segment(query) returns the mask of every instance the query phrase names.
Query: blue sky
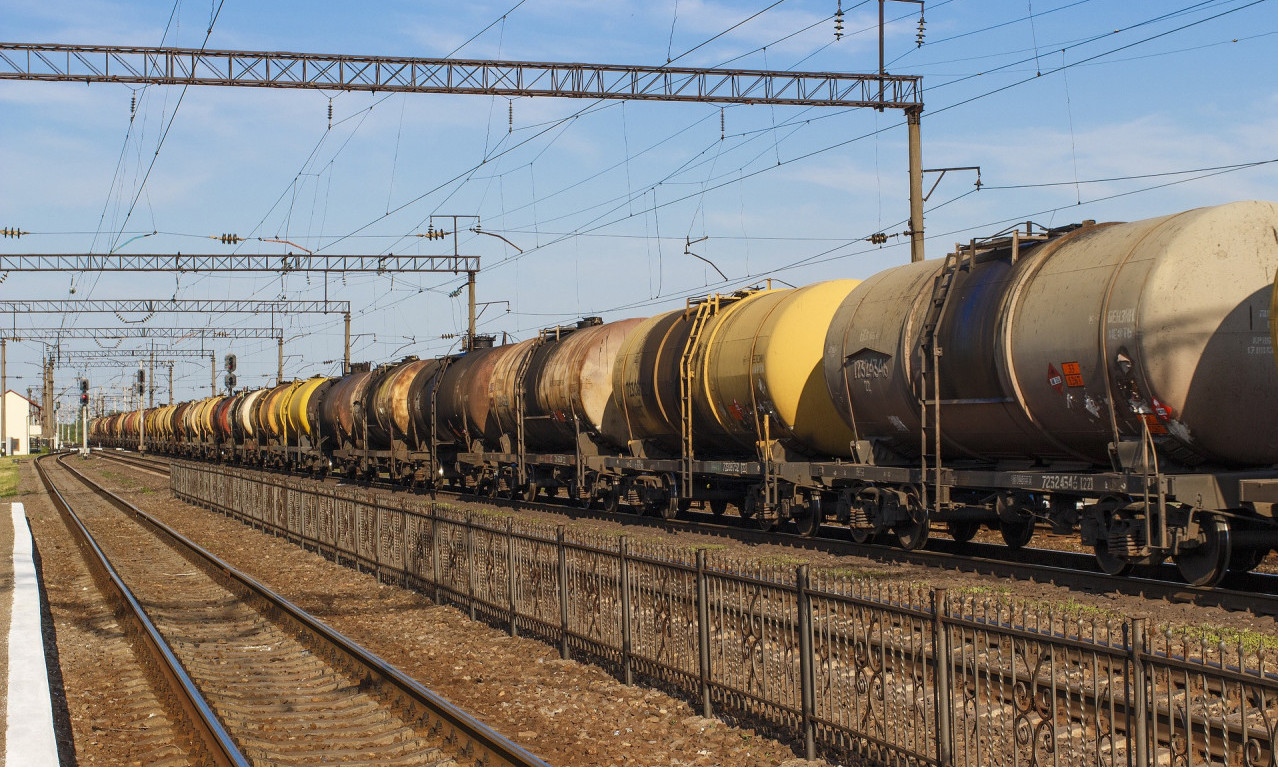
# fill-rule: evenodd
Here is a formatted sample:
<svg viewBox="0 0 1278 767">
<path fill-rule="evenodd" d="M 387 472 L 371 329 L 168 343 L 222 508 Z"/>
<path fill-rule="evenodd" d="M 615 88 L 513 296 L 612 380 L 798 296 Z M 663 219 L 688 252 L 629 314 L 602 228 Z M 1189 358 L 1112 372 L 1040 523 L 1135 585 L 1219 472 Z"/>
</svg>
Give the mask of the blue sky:
<svg viewBox="0 0 1278 767">
<path fill-rule="evenodd" d="M 873 232 L 902 232 L 908 212 L 904 116 L 864 110 L 273 90 L 0 82 L 0 223 L 33 233 L 0 243 L 5 252 L 234 252 L 206 237 L 221 234 L 286 239 L 325 253 L 444 253 L 452 246 L 416 238 L 435 214 L 479 215 L 484 228 L 510 240 L 469 235 L 461 252 L 481 256 L 480 300 L 494 302 L 482 315 L 480 330 L 520 338 L 590 313 L 613 320 L 681 307 L 688 296 L 775 280 L 796 285 L 840 277 L 862 277 L 910 259 L 904 237 L 878 248 L 863 240 Z M 918 7 L 890 1 L 886 48 L 889 72 L 924 76 L 923 167 L 981 165 L 984 188 L 975 191 L 973 173 L 948 174 L 927 201 L 928 256 L 942 257 L 954 244 L 1026 220 L 1053 226 L 1084 219 L 1130 220 L 1240 199 L 1278 199 L 1278 162 L 1232 171 L 1185 171 L 1278 160 L 1278 10 L 1272 0 L 1140 1 L 1098 0 L 939 0 L 926 4 L 924 46 L 916 47 Z M 877 4 L 844 0 L 844 38 L 834 40 L 835 0 L 760 2 L 517 0 L 502 2 L 222 2 L 34 2 L 3 0 L 3 37 L 12 42 L 201 46 L 216 11 L 208 48 L 602 63 L 869 72 L 877 67 Z M 354 359 L 380 361 L 447 352 L 465 325 L 464 278 L 450 275 L 230 276 L 12 274 L 0 287 L 5 298 L 337 298 L 353 302 Z M 341 318 L 274 318 L 286 333 L 286 376 L 334 374 L 341 364 Z M 238 353 L 241 384 L 263 385 L 276 374 L 273 341 L 214 342 L 213 351 Z M 9 344 L 10 387 L 38 386 L 41 344 Z M 181 362 L 175 376 L 179 399 L 208 393 L 208 368 Z M 270 326 L 270 317 L 151 317 L 153 324 Z M 4 317 L 6 327 L 59 325 L 58 317 Z M 113 316 L 81 315 L 64 322 L 85 327 L 119 324 Z M 252 241 L 237 252 L 281 253 L 286 246 Z M 94 384 L 119 387 L 125 375 L 96 370 Z M 76 370 L 59 369 L 59 386 L 70 384 Z"/>
</svg>

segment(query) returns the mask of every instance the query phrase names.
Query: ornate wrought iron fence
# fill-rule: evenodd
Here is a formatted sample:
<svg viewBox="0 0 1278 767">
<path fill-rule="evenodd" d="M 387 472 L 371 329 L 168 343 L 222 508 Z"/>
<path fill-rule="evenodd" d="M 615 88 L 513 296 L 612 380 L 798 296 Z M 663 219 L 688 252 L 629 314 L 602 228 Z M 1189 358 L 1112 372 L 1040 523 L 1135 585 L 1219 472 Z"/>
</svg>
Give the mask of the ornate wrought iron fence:
<svg viewBox="0 0 1278 767">
<path fill-rule="evenodd" d="M 466 609 L 473 618 L 556 645 L 563 656 L 601 663 L 630 683 L 639 679 L 672 690 L 699 704 L 702 713 L 744 721 L 803 743 L 805 753 L 853 762 L 919 765 L 1095 765 L 1099 767 L 1278 767 L 1278 674 L 1263 642 L 1255 646 L 1173 630 L 1151 632 L 1142 621 L 1083 614 L 1058 605 L 1030 605 L 999 598 L 871 581 L 807 568 L 765 567 L 715 554 L 584 533 L 493 514 L 466 513 L 414 496 L 397 496 L 241 469 L 174 462 L 171 485 L 178 498 L 223 513 L 354 566 Z"/>
</svg>

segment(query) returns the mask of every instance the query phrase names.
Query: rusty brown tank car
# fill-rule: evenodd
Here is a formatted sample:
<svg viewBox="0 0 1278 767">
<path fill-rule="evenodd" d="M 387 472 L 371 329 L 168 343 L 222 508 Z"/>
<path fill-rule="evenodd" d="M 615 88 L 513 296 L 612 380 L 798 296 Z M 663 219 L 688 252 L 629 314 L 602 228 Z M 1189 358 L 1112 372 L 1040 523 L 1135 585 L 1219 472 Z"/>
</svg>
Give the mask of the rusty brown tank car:
<svg viewBox="0 0 1278 767">
<path fill-rule="evenodd" d="M 334 441 L 333 449 L 349 449 L 355 446 L 356 418 L 355 409 L 364 399 L 373 375 L 369 370 L 363 369 L 352 373 L 336 381 L 327 391 L 325 397 L 321 400 L 318 415 L 318 422 L 321 432 L 332 437 Z"/>
<path fill-rule="evenodd" d="M 1022 245 L 1015 259 L 1004 248 L 987 251 L 957 272 L 936 336 L 943 353 L 932 381 L 939 385 L 945 456 L 1109 465 L 1109 444 L 1149 432 L 1154 442 L 1184 464 L 1271 465 L 1278 461 L 1278 430 L 1252 428 L 1257 423 L 1278 423 L 1278 375 L 1269 338 L 1256 332 L 1271 299 L 1270 276 L 1278 266 L 1278 243 L 1266 232 L 1278 215 L 1275 204 L 1250 202 L 1196 210 L 1146 221 L 1083 227 L 1038 246 Z M 904 456 L 917 455 L 921 445 L 922 334 L 940 262 L 922 262 L 880 272 L 853 291 L 834 318 L 827 341 L 826 383 L 846 419 L 863 435 Z"/>
<path fill-rule="evenodd" d="M 498 443 L 500 434 L 490 422 L 490 403 L 489 386 L 493 368 L 499 359 L 513 349 L 513 345 L 476 348 L 454 359 L 442 374 L 436 393 L 437 436 L 445 440 L 449 434 L 459 447 L 466 449 L 478 440 L 494 446 Z"/>
</svg>

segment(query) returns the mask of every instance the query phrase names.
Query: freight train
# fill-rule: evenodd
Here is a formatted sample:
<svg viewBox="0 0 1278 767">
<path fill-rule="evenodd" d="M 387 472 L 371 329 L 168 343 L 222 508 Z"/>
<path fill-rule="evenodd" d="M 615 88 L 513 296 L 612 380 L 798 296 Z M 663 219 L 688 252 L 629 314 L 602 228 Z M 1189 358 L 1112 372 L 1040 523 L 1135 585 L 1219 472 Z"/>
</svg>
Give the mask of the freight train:
<svg viewBox="0 0 1278 767">
<path fill-rule="evenodd" d="M 794 289 L 757 289 L 707 297 L 653 317 L 605 323 L 594 317 L 504 346 L 477 336 L 464 354 L 354 368 L 341 378 L 320 377 L 93 420 L 90 433 L 95 445 L 137 447 L 175 455 L 323 475 L 331 474 L 529 499 L 557 496 L 608 510 L 673 515 L 694 506 L 722 515 L 731 504 L 743 518 L 768 530 L 784 523 L 809 536 L 824 522 L 842 523 L 855 541 L 892 540 L 908 550 L 923 546 L 934 526 L 965 542 L 983 526 L 1000 531 L 1009 548 L 1026 546 L 1037 527 L 1080 536 L 1104 571 L 1119 574 L 1171 558 L 1189 583 L 1214 586 L 1230 570 L 1251 570 L 1278 544 L 1278 371 L 1274 356 L 1278 204 L 1242 202 L 1130 223 L 1088 223 L 1048 229 L 1027 225 L 959 245 L 946 258 L 891 268 L 862 281 L 836 280 Z"/>
</svg>

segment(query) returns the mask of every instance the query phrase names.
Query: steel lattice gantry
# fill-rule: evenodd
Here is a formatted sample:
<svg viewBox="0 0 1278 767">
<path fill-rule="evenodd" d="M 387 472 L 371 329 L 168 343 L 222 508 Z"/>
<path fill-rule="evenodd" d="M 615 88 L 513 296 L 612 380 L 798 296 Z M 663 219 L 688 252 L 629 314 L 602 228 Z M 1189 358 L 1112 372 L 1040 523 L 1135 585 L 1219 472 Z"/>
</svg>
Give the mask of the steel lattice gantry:
<svg viewBox="0 0 1278 767">
<path fill-rule="evenodd" d="M 0 255 L 0 271 L 27 272 L 69 271 L 182 272 L 354 272 L 375 273 L 398 272 L 445 272 L 457 273 L 479 271 L 479 257 L 454 255 L 348 255 L 306 254 L 269 255 L 251 254 L 236 255 L 138 254 L 8 254 Z"/>
<path fill-rule="evenodd" d="M 125 328 L 92 328 L 70 327 L 48 328 L 13 328 L 0 330 L 0 391 L 4 391 L 7 384 L 6 368 L 7 346 L 8 341 L 38 341 L 58 343 L 70 339 L 116 340 L 131 339 L 172 340 L 246 339 L 275 339 L 278 347 L 278 363 L 277 381 L 283 381 L 283 330 L 278 328 L 185 328 L 138 326 Z M 216 392 L 216 358 L 211 352 L 201 351 L 199 355 L 209 354 L 212 366 L 211 387 Z M 0 434 L 7 423 L 4 398 L 0 396 Z M 120 354 L 119 350 L 100 350 L 110 353 Z M 169 354 L 176 353 L 166 349 L 163 353 Z M 47 367 L 52 367 L 52 362 L 46 362 Z"/>
<path fill-rule="evenodd" d="M 210 365 L 210 384 L 212 393 L 216 392 L 217 361 L 215 353 L 205 349 L 163 349 L 160 353 L 161 357 L 157 359 L 155 350 L 146 348 L 68 350 L 57 346 L 51 351 L 47 362 L 50 367 L 69 367 L 77 369 L 106 368 L 120 369 L 147 362 L 150 376 L 151 405 L 154 405 L 154 369 L 157 364 L 168 367 L 169 381 L 169 405 L 173 399 L 172 379 L 173 367 L 180 359 L 193 361 L 207 359 Z"/>
<path fill-rule="evenodd" d="M 251 51 L 218 51 L 183 48 L 0 43 L 0 79 L 100 83 L 243 86 L 305 89 L 577 98 L 901 109 L 906 113 L 909 145 L 911 259 L 918 262 L 924 258 L 921 143 L 922 77 L 886 74 L 883 60 L 882 15 L 880 11 L 879 73 L 865 74 L 652 66 L 605 65 L 338 55 Z"/>
<path fill-rule="evenodd" d="M 173 340 L 247 339 L 273 339 L 277 341 L 279 362 L 277 380 L 283 380 L 283 331 L 279 328 L 208 328 L 153 327 L 141 325 L 136 327 L 116 328 L 94 328 L 72 327 L 46 328 L 16 328 L 0 330 L 0 356 L 7 341 L 38 341 L 59 343 L 67 339 L 117 340 L 130 339 Z"/>
<path fill-rule="evenodd" d="M 0 300 L 0 313 L 39 313 L 56 314 L 79 313 L 205 313 L 213 314 L 234 313 L 269 314 L 350 314 L 350 302 L 342 300 L 214 300 L 192 299 L 133 299 L 55 300 Z"/>
<path fill-rule="evenodd" d="M 147 313 L 264 314 L 342 314 L 344 323 L 343 373 L 350 370 L 350 302 L 342 300 L 217 300 L 195 299 L 129 299 L 55 300 L 0 300 L 0 313 L 20 314 Z"/>
<path fill-rule="evenodd" d="M 245 86 L 359 91 L 435 93 L 845 107 L 922 108 L 920 76 L 707 68 L 498 61 L 115 46 L 2 43 L 0 47 L 0 79 L 147 84 Z"/>
<path fill-rule="evenodd" d="M 70 338 L 104 340 L 129 339 L 185 340 L 194 339 L 283 339 L 283 331 L 278 328 L 181 328 L 140 326 L 127 328 L 84 328 L 78 327 L 56 328 L 26 328 L 6 329 L 0 332 L 5 340 L 22 341 L 58 341 Z"/>
<path fill-rule="evenodd" d="M 153 350 L 144 348 L 110 349 L 69 350 L 59 348 L 50 354 L 56 365 L 73 365 L 82 362 L 113 361 L 124 361 L 122 357 L 134 362 L 153 354 Z M 162 353 L 165 357 L 201 358 L 209 356 L 210 352 L 206 350 L 184 349 L 165 349 Z"/>
</svg>

